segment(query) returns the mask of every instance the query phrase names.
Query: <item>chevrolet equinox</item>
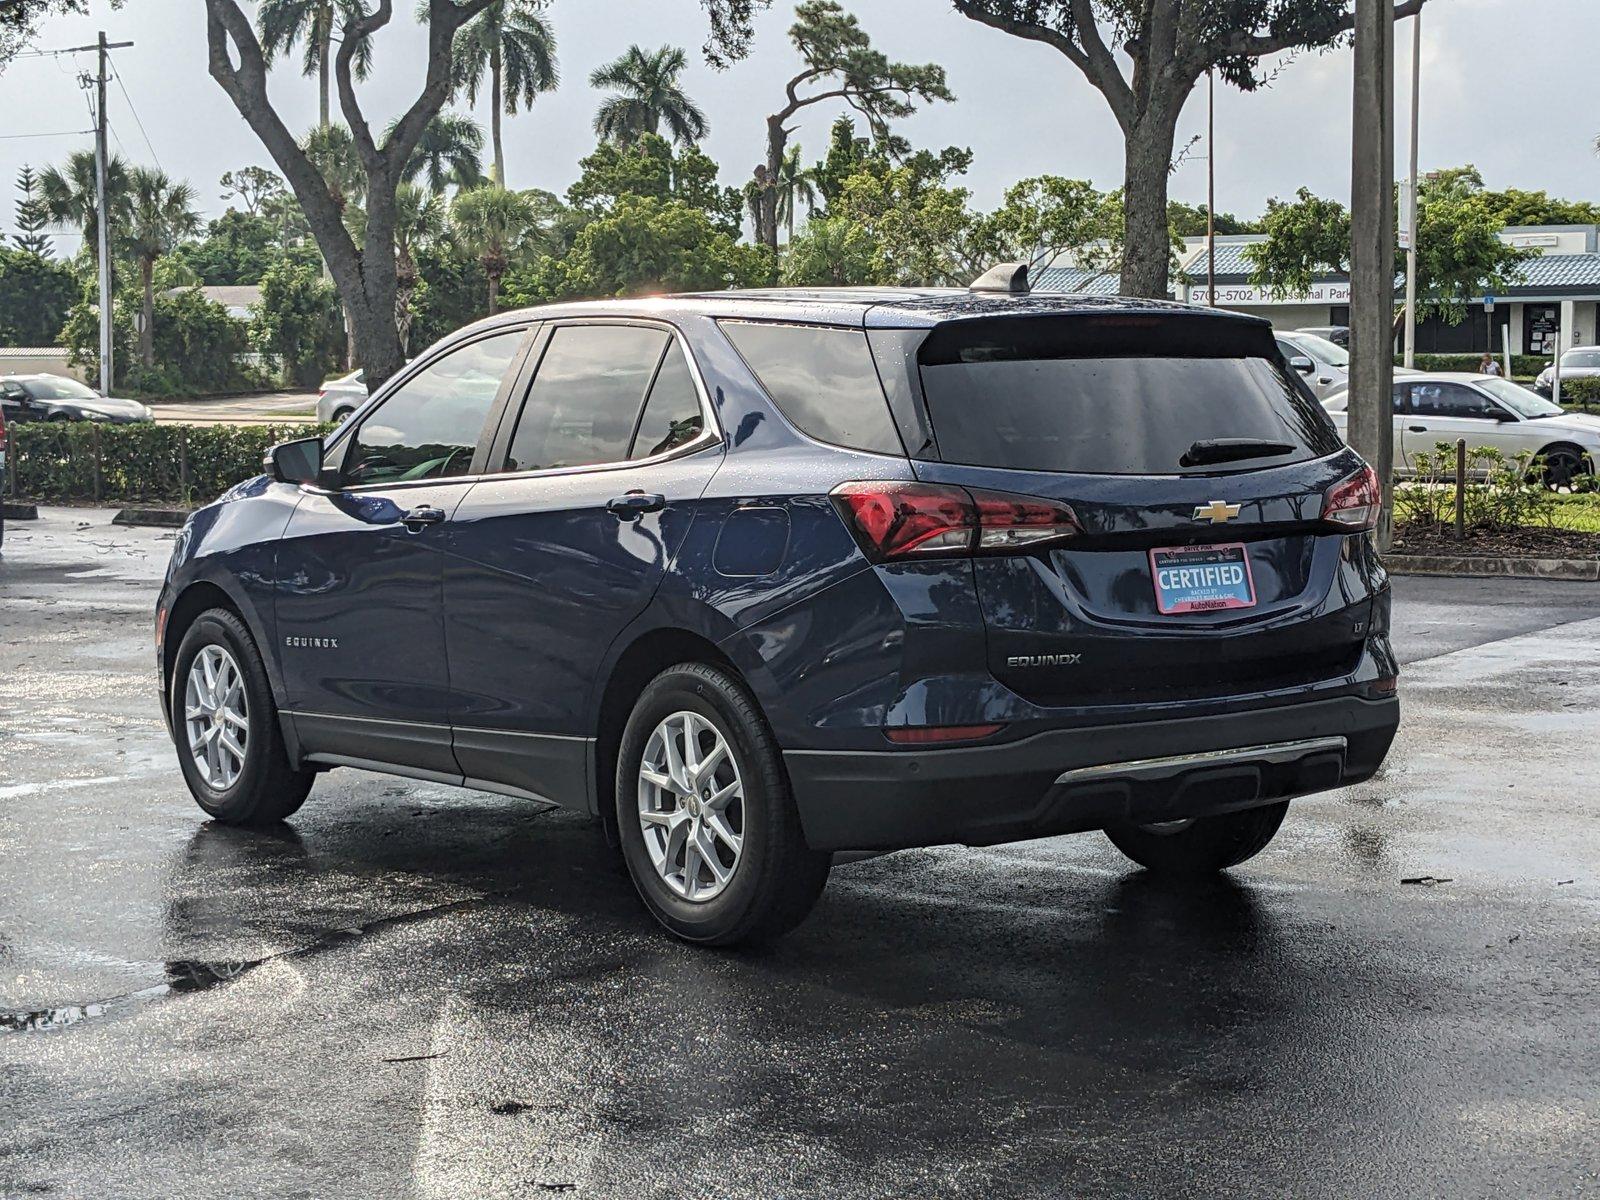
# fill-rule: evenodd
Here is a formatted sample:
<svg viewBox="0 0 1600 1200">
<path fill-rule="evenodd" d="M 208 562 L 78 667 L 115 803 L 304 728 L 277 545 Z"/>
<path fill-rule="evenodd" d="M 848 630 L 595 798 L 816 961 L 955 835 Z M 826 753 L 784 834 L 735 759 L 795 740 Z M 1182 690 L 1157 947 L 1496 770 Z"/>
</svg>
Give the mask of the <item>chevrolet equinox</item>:
<svg viewBox="0 0 1600 1200">
<path fill-rule="evenodd" d="M 380 388 L 333 435 L 275 446 L 261 474 L 194 513 L 176 541 L 155 623 L 164 710 L 188 786 L 204 812 L 225 823 L 276 822 L 299 809 L 319 771 L 348 766 L 549 801 L 600 819 L 652 914 L 678 937 L 717 945 L 775 936 L 797 925 L 819 896 L 836 854 L 954 843 L 978 846 L 1094 829 L 1150 871 L 1210 873 L 1257 855 L 1276 833 L 1291 798 L 1364 780 L 1379 768 L 1399 721 L 1387 580 L 1370 534 L 1379 516 L 1378 482 L 1283 359 L 1264 320 L 1157 301 L 1028 294 L 1025 269 L 998 269 L 967 290 L 762 290 L 569 304 L 497 315 L 444 339 Z"/>
</svg>

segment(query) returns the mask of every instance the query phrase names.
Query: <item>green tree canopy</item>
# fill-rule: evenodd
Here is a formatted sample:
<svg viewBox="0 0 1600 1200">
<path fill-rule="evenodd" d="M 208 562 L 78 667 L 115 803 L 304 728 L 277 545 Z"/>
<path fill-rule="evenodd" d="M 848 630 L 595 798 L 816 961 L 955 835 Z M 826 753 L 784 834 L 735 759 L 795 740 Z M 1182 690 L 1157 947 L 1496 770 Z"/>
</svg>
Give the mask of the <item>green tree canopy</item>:
<svg viewBox="0 0 1600 1200">
<path fill-rule="evenodd" d="M 594 120 L 594 131 L 601 139 L 629 143 L 644 135 L 660 133 L 664 125 L 670 140 L 683 146 L 703 140 L 710 130 L 706 116 L 683 89 L 680 78 L 688 63 L 682 47 L 663 46 L 650 53 L 633 44 L 617 59 L 596 69 L 590 76 L 591 87 L 613 91 L 602 103 Z"/>
<path fill-rule="evenodd" d="M 70 309 L 79 296 L 80 285 L 73 271 L 64 263 L 43 257 L 28 250 L 0 247 L 0 346 L 57 346 Z"/>
</svg>

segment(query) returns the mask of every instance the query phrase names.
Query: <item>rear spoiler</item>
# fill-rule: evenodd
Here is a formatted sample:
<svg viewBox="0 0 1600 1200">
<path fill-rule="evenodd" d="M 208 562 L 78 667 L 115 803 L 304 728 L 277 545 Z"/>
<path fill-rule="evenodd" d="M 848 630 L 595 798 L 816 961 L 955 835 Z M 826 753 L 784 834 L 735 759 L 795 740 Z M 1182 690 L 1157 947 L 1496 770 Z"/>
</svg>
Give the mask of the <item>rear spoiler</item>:
<svg viewBox="0 0 1600 1200">
<path fill-rule="evenodd" d="M 925 365 L 1028 359 L 1144 357 L 1277 359 L 1277 345 L 1267 322 L 1208 311 L 1179 310 L 1150 312 L 1125 311 L 1046 314 L 972 318 L 941 322 L 919 346 L 918 360 Z"/>
</svg>

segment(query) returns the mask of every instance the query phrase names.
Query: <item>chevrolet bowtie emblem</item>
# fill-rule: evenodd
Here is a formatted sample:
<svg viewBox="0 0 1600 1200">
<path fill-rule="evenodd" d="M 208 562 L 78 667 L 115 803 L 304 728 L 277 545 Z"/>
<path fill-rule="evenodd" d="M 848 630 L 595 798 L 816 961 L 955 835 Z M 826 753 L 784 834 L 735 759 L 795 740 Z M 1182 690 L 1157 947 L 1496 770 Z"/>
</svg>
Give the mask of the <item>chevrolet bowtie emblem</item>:
<svg viewBox="0 0 1600 1200">
<path fill-rule="evenodd" d="M 1213 500 L 1208 505 L 1198 506 L 1194 509 L 1193 520 L 1207 520 L 1214 524 L 1224 524 L 1240 515 L 1241 506 L 1237 504 L 1229 504 L 1220 500 Z"/>
</svg>

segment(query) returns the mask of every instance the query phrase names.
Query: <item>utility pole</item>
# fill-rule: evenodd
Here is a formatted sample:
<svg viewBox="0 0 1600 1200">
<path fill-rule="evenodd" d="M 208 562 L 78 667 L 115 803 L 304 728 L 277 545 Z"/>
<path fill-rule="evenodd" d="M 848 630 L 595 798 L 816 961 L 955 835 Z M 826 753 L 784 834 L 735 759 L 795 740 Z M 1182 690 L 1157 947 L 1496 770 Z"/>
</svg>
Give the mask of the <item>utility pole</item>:
<svg viewBox="0 0 1600 1200">
<path fill-rule="evenodd" d="M 1355 0 L 1354 39 L 1351 289 L 1352 319 L 1348 440 L 1377 473 L 1383 501 L 1377 538 L 1380 551 L 1387 550 L 1392 532 L 1393 486 L 1393 411 L 1394 197 L 1394 0 Z"/>
<path fill-rule="evenodd" d="M 102 396 L 110 396 L 112 381 L 112 308 L 113 304 L 109 250 L 109 214 L 107 202 L 107 173 L 108 161 L 107 138 L 107 84 L 108 44 L 104 31 L 99 31 L 97 46 L 97 92 L 95 142 L 97 197 L 97 250 L 100 328 L 100 392 Z"/>
<path fill-rule="evenodd" d="M 1407 232 L 1406 321 L 1404 364 L 1407 369 L 1414 369 L 1417 323 L 1416 300 L 1418 254 L 1417 200 L 1418 196 L 1420 86 L 1422 17 L 1420 8 L 1413 20 L 1409 181 L 1405 194 L 1405 228 Z M 1490 347 L 1493 339 L 1490 333 Z"/>
<path fill-rule="evenodd" d="M 1208 148 L 1207 156 L 1208 170 L 1207 235 L 1208 257 L 1208 305 L 1214 308 L 1217 304 L 1216 283 L 1216 234 L 1215 211 L 1216 205 L 1215 182 L 1215 94 L 1214 67 L 1208 73 Z"/>
<path fill-rule="evenodd" d="M 109 43 L 104 31 L 100 31 L 95 44 L 70 48 L 60 53 L 96 52 L 97 70 L 93 82 L 96 89 L 95 122 L 96 215 L 96 248 L 100 320 L 100 393 L 104 396 L 110 394 L 112 375 L 112 293 L 109 245 L 107 119 L 107 91 L 109 50 L 132 47 L 133 41 Z M 79 76 L 86 87 L 89 82 L 88 76 Z"/>
</svg>

